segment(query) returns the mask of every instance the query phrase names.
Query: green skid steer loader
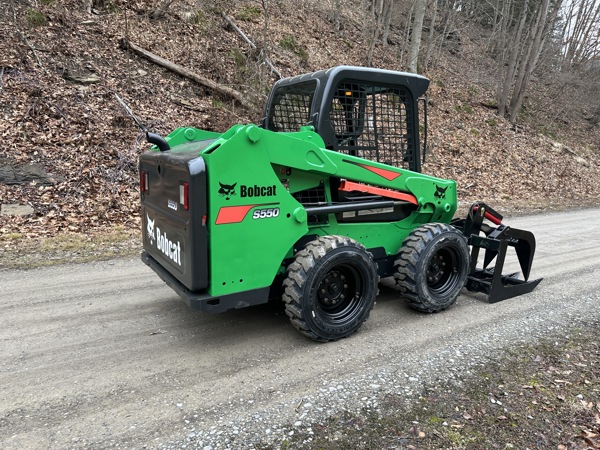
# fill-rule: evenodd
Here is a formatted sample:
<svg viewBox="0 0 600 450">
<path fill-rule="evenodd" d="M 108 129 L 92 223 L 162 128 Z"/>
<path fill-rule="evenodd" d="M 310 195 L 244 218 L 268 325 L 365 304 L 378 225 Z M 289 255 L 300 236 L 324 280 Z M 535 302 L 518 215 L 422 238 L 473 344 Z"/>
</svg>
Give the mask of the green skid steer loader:
<svg viewBox="0 0 600 450">
<path fill-rule="evenodd" d="M 456 182 L 421 174 L 427 130 L 425 107 L 420 121 L 418 107 L 430 80 L 415 74 L 368 68 L 342 66 L 281 80 L 272 87 L 261 125 L 236 125 L 222 134 L 188 127 L 177 129 L 164 138 L 147 132 L 152 148 L 141 155 L 139 164 L 144 248 L 141 259 L 194 309 L 212 313 L 264 303 L 281 297 L 293 326 L 311 339 L 325 342 L 339 339 L 356 332 L 369 315 L 377 296 L 379 278 L 394 277 L 400 295 L 416 310 L 432 313 L 450 307 L 463 288 L 486 294 L 490 303 L 532 291 L 541 280 L 528 281 L 535 248 L 533 233 L 502 225 L 502 216 L 483 203 L 474 203 L 465 219 L 453 219 L 457 206 Z M 517 279 L 517 274 L 501 275 L 508 247 L 514 248 L 525 279 Z M 485 249 L 482 267 L 478 268 L 479 249 Z"/>
</svg>

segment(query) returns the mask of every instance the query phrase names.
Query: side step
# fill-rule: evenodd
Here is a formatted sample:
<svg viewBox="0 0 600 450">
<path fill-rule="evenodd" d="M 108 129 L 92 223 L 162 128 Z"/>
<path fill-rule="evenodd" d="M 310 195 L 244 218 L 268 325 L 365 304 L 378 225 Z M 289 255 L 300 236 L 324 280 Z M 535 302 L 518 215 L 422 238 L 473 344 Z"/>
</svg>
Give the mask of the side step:
<svg viewBox="0 0 600 450">
<path fill-rule="evenodd" d="M 470 271 L 465 287 L 470 291 L 485 293 L 490 304 L 531 292 L 535 289 L 542 279 L 529 280 L 532 263 L 535 252 L 535 237 L 531 232 L 509 227 L 502 224 L 502 216 L 498 213 L 483 203 L 479 202 L 472 205 L 466 219 L 453 220 L 452 225 L 461 230 L 468 239 L 468 243 L 472 246 L 470 265 Z M 508 247 L 513 247 L 516 252 L 524 279 L 517 278 L 518 272 L 507 275 L 502 274 Z M 485 249 L 483 268 L 477 268 L 479 253 L 481 248 Z M 484 218 L 492 222 L 498 227 L 493 227 L 483 223 Z M 488 268 L 494 259 L 496 259 L 494 267 Z"/>
</svg>

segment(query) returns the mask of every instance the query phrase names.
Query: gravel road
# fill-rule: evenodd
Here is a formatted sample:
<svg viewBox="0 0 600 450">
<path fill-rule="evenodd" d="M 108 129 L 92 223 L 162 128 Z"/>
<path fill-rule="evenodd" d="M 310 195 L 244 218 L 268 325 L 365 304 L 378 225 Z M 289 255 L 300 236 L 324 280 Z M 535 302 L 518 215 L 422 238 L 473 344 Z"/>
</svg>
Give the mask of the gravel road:
<svg viewBox="0 0 600 450">
<path fill-rule="evenodd" d="M 375 409 L 385 393 L 416 395 L 424 382 L 455 378 L 502 352 L 502 348 L 533 342 L 542 337 L 568 334 L 572 328 L 600 316 L 600 208 L 505 219 L 506 224 L 533 231 L 539 243 L 531 277 L 544 277 L 543 283 L 531 294 L 491 305 L 465 291 L 451 309 L 432 316 L 408 310 L 386 279 L 382 283 L 380 296 L 368 322 L 354 336 L 335 343 L 316 344 L 293 330 L 279 302 L 217 315 L 205 315 L 192 311 L 137 258 L 21 271 L 0 271 L 0 449 L 89 448 L 249 448 L 260 443 L 278 442 L 296 432 L 309 437 L 311 422 L 341 410 Z"/>
</svg>

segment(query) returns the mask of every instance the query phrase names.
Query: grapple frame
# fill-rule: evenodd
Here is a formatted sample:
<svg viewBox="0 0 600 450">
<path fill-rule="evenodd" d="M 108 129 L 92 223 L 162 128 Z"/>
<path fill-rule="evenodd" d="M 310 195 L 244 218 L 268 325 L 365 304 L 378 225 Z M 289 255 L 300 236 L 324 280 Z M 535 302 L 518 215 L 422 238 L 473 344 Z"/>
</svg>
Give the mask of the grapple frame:
<svg viewBox="0 0 600 450">
<path fill-rule="evenodd" d="M 503 216 L 482 202 L 476 202 L 470 208 L 466 219 L 456 219 L 452 221 L 452 225 L 463 232 L 472 248 L 470 262 L 470 270 L 466 285 L 467 290 L 486 294 L 489 303 L 494 303 L 533 291 L 543 278 L 528 280 L 536 247 L 535 237 L 531 232 L 507 226 L 502 223 Z M 518 278 L 518 272 L 506 275 L 502 274 L 508 247 L 514 248 L 523 274 L 523 280 Z M 482 268 L 477 267 L 480 249 L 485 249 Z M 484 223 L 484 218 L 493 223 L 496 227 Z M 489 267 L 495 258 L 496 262 L 493 267 Z"/>
</svg>

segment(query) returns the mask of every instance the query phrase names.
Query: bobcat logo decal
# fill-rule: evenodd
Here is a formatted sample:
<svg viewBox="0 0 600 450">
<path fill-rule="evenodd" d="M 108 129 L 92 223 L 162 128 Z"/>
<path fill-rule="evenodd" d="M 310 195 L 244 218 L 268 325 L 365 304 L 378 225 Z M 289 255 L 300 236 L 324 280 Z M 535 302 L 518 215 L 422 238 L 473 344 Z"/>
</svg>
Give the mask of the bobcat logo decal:
<svg viewBox="0 0 600 450">
<path fill-rule="evenodd" d="M 155 237 L 154 228 L 155 220 L 150 220 L 150 219 L 147 213 L 147 236 L 150 241 L 150 244 L 153 245 L 154 243 Z"/>
<path fill-rule="evenodd" d="M 442 188 L 436 185 L 436 190 L 433 196 L 439 200 L 445 199 L 446 195 L 446 191 L 448 188 L 449 187 L 443 188 Z"/>
<path fill-rule="evenodd" d="M 225 196 L 226 200 L 229 200 L 231 196 L 235 195 L 235 188 L 237 184 L 238 183 L 234 183 L 233 185 L 222 184 L 224 183 L 219 182 L 220 188 L 218 192 L 221 196 Z"/>
</svg>

